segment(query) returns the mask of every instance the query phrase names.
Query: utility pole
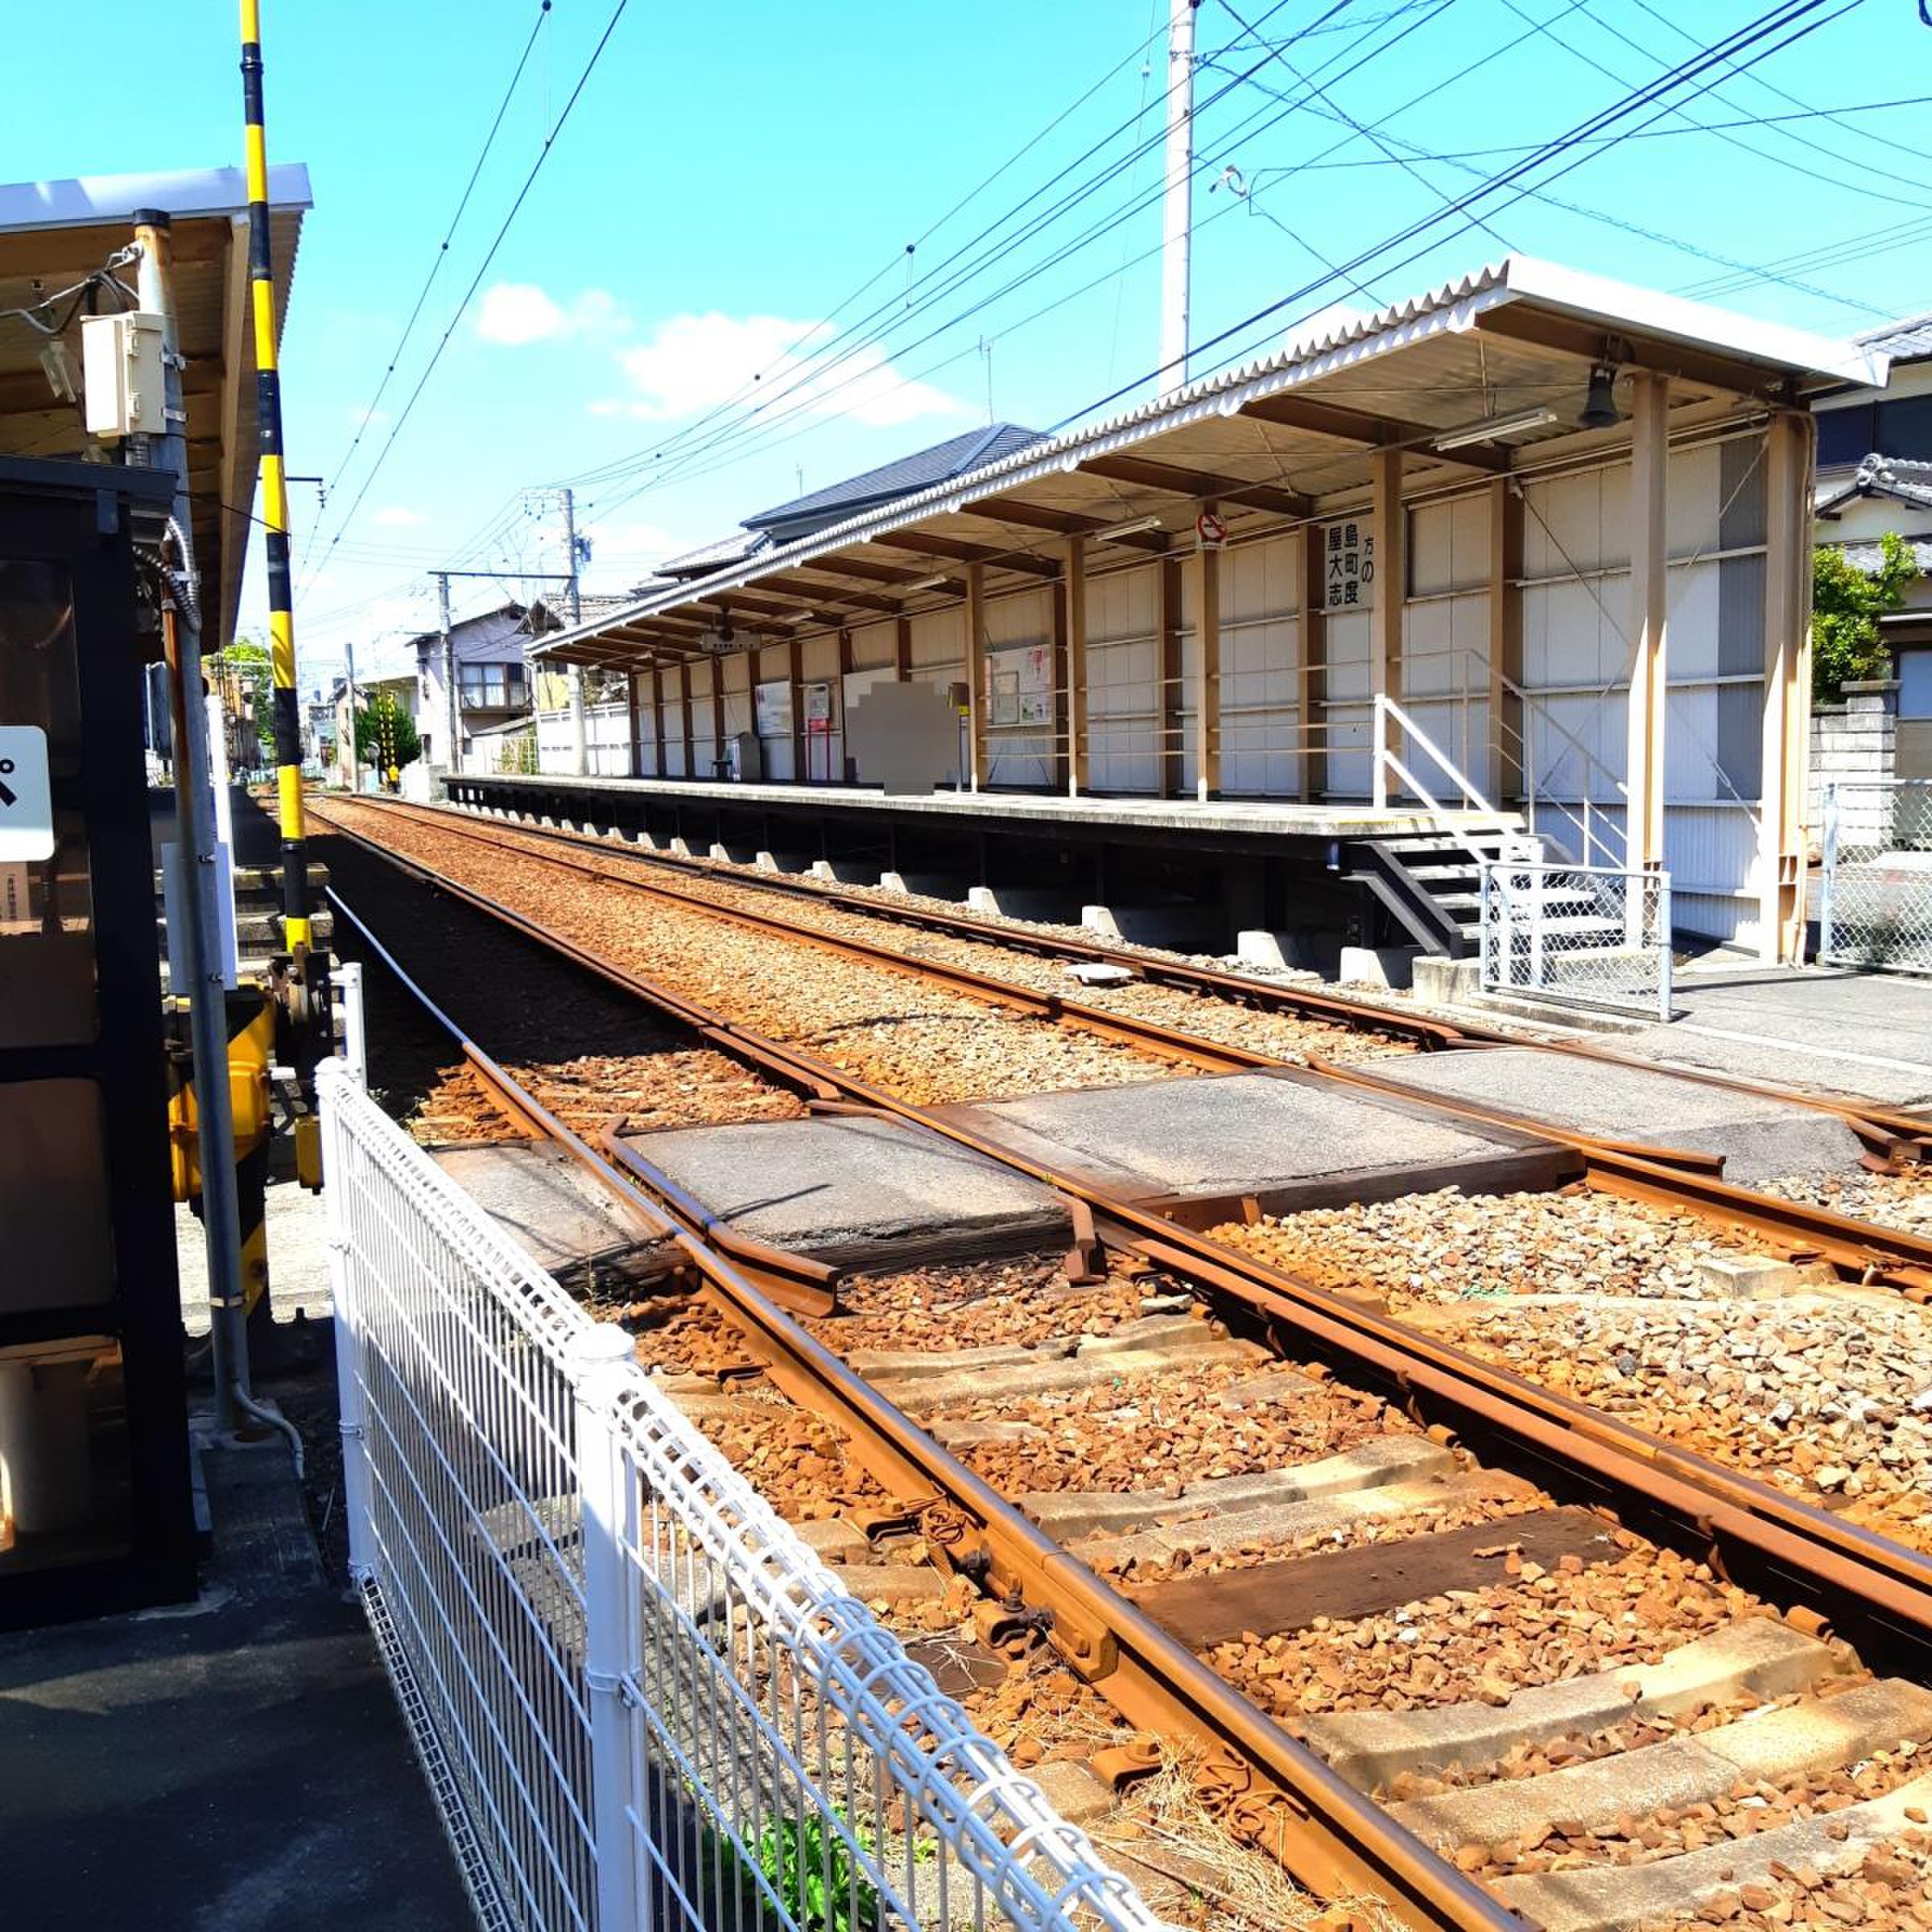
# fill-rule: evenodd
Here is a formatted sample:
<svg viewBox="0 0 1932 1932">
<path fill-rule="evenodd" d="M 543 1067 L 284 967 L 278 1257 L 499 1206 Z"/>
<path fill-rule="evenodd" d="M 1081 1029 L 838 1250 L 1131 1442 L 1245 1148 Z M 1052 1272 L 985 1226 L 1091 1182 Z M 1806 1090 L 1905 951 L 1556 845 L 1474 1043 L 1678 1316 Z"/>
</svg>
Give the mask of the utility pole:
<svg viewBox="0 0 1932 1932">
<path fill-rule="evenodd" d="M 576 776 L 587 775 L 588 769 L 588 727 L 582 667 L 572 664 L 568 667 L 567 679 L 572 733 L 573 770 Z M 581 623 L 579 551 L 574 513 L 574 492 L 566 486 L 560 490 L 566 533 L 571 616 L 573 629 Z"/>
<path fill-rule="evenodd" d="M 444 687 L 446 744 L 445 763 L 448 772 L 453 776 L 460 771 L 460 715 L 456 672 L 452 633 L 449 587 L 451 572 L 434 572 L 439 584 L 441 672 Z"/>
<path fill-rule="evenodd" d="M 1187 384 L 1190 336 L 1191 259 L 1193 153 L 1192 134 L 1195 14 L 1200 0 L 1170 0 L 1169 73 L 1162 262 L 1159 392 L 1164 398 Z"/>
<path fill-rule="evenodd" d="M 228 1046 L 226 991 L 221 956 L 216 890 L 218 863 L 201 650 L 200 608 L 192 543 L 184 408 L 172 279 L 170 217 L 150 208 L 132 217 L 140 252 L 137 292 L 142 309 L 162 316 L 166 431 L 152 440 L 151 460 L 175 480 L 168 541 L 174 562 L 164 621 L 170 650 L 176 815 L 177 928 L 169 934 L 181 955 L 175 985 L 187 989 L 198 1131 L 198 1152 L 211 1314 L 211 1350 L 218 1430 L 231 1432 L 249 1402 L 250 1372 Z"/>
<path fill-rule="evenodd" d="M 359 761 L 356 738 L 356 683 L 353 639 L 345 645 L 345 679 L 349 725 L 347 749 L 349 759 L 349 790 L 353 796 L 359 792 Z"/>
</svg>

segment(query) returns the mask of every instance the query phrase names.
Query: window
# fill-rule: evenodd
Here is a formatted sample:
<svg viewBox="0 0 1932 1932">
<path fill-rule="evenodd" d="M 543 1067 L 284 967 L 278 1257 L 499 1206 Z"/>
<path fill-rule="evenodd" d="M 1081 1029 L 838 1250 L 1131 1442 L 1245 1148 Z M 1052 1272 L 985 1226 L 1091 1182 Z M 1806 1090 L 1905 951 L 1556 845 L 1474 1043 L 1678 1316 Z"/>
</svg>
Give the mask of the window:
<svg viewBox="0 0 1932 1932">
<path fill-rule="evenodd" d="M 1904 720 L 1932 720 L 1932 647 L 1901 650 L 1897 657 L 1901 687 L 1898 716 Z"/>
<path fill-rule="evenodd" d="M 527 695 L 525 667 L 520 664 L 482 664 L 460 666 L 459 672 L 461 700 L 465 708 L 513 709 L 526 705 Z"/>
<path fill-rule="evenodd" d="M 1819 411 L 1818 460 L 1821 468 L 1856 466 L 1867 455 L 1874 453 L 1912 460 L 1932 460 L 1932 395 L 1902 397 Z"/>
<path fill-rule="evenodd" d="M 1820 411 L 1818 416 L 1818 437 L 1817 460 L 1820 467 L 1855 466 L 1875 448 L 1875 407 L 1869 402 Z"/>
</svg>

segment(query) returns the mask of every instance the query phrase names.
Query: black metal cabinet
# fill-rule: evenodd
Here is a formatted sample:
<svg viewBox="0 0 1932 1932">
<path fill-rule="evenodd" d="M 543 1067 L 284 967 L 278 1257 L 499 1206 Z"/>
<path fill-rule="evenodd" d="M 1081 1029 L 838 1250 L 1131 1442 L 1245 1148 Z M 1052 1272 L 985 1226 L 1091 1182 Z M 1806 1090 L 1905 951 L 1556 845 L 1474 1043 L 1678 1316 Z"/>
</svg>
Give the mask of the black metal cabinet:
<svg viewBox="0 0 1932 1932">
<path fill-rule="evenodd" d="M 0 1626 L 15 1626 L 191 1596 L 195 1567 L 142 711 L 147 639 L 139 629 L 134 544 L 166 512 L 169 482 L 151 472 L 97 465 L 0 461 L 0 737 L 29 762 L 44 741 L 46 811 L 22 807 L 39 786 L 38 770 L 0 776 Z"/>
</svg>

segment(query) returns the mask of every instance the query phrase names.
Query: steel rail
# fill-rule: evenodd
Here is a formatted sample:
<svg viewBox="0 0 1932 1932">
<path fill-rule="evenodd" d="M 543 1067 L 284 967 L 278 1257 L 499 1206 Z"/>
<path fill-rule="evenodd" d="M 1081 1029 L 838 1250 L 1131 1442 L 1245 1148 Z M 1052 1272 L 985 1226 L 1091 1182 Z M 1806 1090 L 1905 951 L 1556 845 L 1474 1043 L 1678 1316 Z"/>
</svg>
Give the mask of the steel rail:
<svg viewBox="0 0 1932 1932">
<path fill-rule="evenodd" d="M 1822 1258 L 1862 1284 L 1890 1287 L 1919 1302 L 1932 1302 L 1932 1237 L 1860 1221 L 1814 1205 L 1767 1195 L 1720 1179 L 1721 1157 L 1600 1136 L 1469 1100 L 1428 1093 L 1310 1055 L 1307 1071 L 1340 1084 L 1385 1092 L 1443 1116 L 1509 1130 L 1571 1148 L 1584 1158 L 1587 1180 L 1604 1191 L 1696 1215 L 1707 1222 L 1780 1244 L 1788 1253 Z M 724 923 L 766 932 L 916 978 L 931 980 L 993 1005 L 1102 1035 L 1170 1061 L 1214 1071 L 1269 1071 L 1292 1062 L 1000 980 L 947 962 L 911 958 L 876 943 L 800 927 L 766 913 L 699 899 L 656 882 L 616 873 L 566 852 L 535 852 L 476 825 L 462 815 L 408 807 L 386 808 L 421 814 L 436 829 L 488 848 L 529 858 L 650 897 Z M 1870 1136 L 1888 1133 L 1881 1123 L 1868 1121 Z M 596 843 L 579 840 L 578 848 L 597 851 Z"/>
<path fill-rule="evenodd" d="M 737 1264 L 654 1208 L 627 1178 L 553 1116 L 445 1013 L 333 887 L 329 899 L 364 934 L 386 968 L 451 1037 L 514 1114 L 568 1150 L 637 1220 L 677 1244 L 713 1299 L 789 1395 L 843 1427 L 868 1472 L 922 1517 L 937 1504 L 950 1514 L 932 1521 L 930 1541 L 991 1597 L 997 1620 L 1035 1630 L 1135 1727 L 1195 1742 L 1232 1828 L 1269 1852 L 1301 1884 L 1323 1897 L 1375 1897 L 1389 1905 L 1405 1924 L 1434 1932 L 1504 1932 L 1524 1922 L 1409 1831 L 1051 1537 L 803 1328 Z M 444 890 L 448 883 L 408 865 L 403 869 Z M 459 887 L 471 904 L 488 902 Z"/>
<path fill-rule="evenodd" d="M 1856 1629 L 1876 1655 L 1909 1649 L 1918 1676 L 1932 1678 L 1932 1558 L 1625 1422 L 1179 1225 L 1071 1174 L 1063 1174 L 800 1050 L 764 1040 L 706 1014 L 716 1038 L 737 1044 L 750 1041 L 849 1100 L 911 1121 L 1080 1202 L 1115 1234 L 1114 1243 L 1250 1313 L 1277 1335 L 1292 1332 L 1303 1347 L 1395 1392 L 1414 1415 L 1478 1433 L 1537 1464 L 1571 1493 L 1610 1501 L 1620 1521 L 1660 1530 L 1668 1539 L 1823 1625 Z M 509 908 L 432 873 L 438 883 L 568 957 L 592 957 Z M 705 1010 L 611 961 L 601 962 L 601 976 L 680 1018 Z"/>
<path fill-rule="evenodd" d="M 1290 1012 L 1357 1031 L 1382 1031 L 1432 1051 L 1509 1046 L 1587 1059 L 1835 1115 L 1876 1150 L 1905 1150 L 1932 1156 L 1932 1123 L 1917 1115 L 1864 1099 L 1806 1091 L 1676 1064 L 1664 1066 L 1595 1042 L 1520 1037 L 1464 1016 L 1451 1022 L 1296 986 L 1284 986 L 1145 951 L 1050 932 L 780 875 L 746 875 L 727 862 L 612 844 L 608 839 L 519 822 L 513 828 L 521 835 L 621 857 L 638 865 L 685 872 L 745 889 L 827 903 L 857 914 L 1041 956 L 1120 966 L 1148 982 L 1214 995 L 1237 1004 Z M 417 811 L 438 824 L 470 818 L 463 809 L 391 803 L 385 808 Z"/>
</svg>

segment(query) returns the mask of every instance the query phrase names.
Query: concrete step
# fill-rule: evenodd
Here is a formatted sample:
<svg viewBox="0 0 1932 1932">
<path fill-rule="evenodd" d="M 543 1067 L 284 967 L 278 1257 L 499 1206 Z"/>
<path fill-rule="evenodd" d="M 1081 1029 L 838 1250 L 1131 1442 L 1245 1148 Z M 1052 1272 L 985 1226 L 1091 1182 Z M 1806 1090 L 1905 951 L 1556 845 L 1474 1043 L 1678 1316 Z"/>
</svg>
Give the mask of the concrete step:
<svg viewBox="0 0 1932 1932">
<path fill-rule="evenodd" d="M 1536 1775 L 1451 1791 L 1391 1807 L 1397 1822 L 1437 1848 L 1452 1851 L 1463 1843 L 1533 1840 L 1560 1825 L 1567 1835 L 1614 1828 L 1620 1817 L 1713 1802 L 1740 1781 L 1776 1785 L 1850 1766 L 1874 1752 L 1932 1735 L 1932 1693 L 1897 1678 L 1866 1683 L 1832 1696 L 1757 1713 L 1738 1721 Z"/>
<path fill-rule="evenodd" d="M 1305 1740 L 1343 1777 L 1361 1789 L 1374 1792 L 1403 1773 L 1492 1769 L 1517 1746 L 1565 1736 L 1591 1737 L 1632 1719 L 1670 1718 L 1719 1704 L 1758 1703 L 1808 1690 L 1849 1668 L 1841 1652 L 1769 1616 L 1755 1616 L 1673 1650 L 1657 1662 L 1585 1674 L 1521 1691 L 1501 1706 L 1468 1701 L 1410 1711 L 1367 1711 L 1310 1718 L 1302 1727 Z"/>
</svg>

